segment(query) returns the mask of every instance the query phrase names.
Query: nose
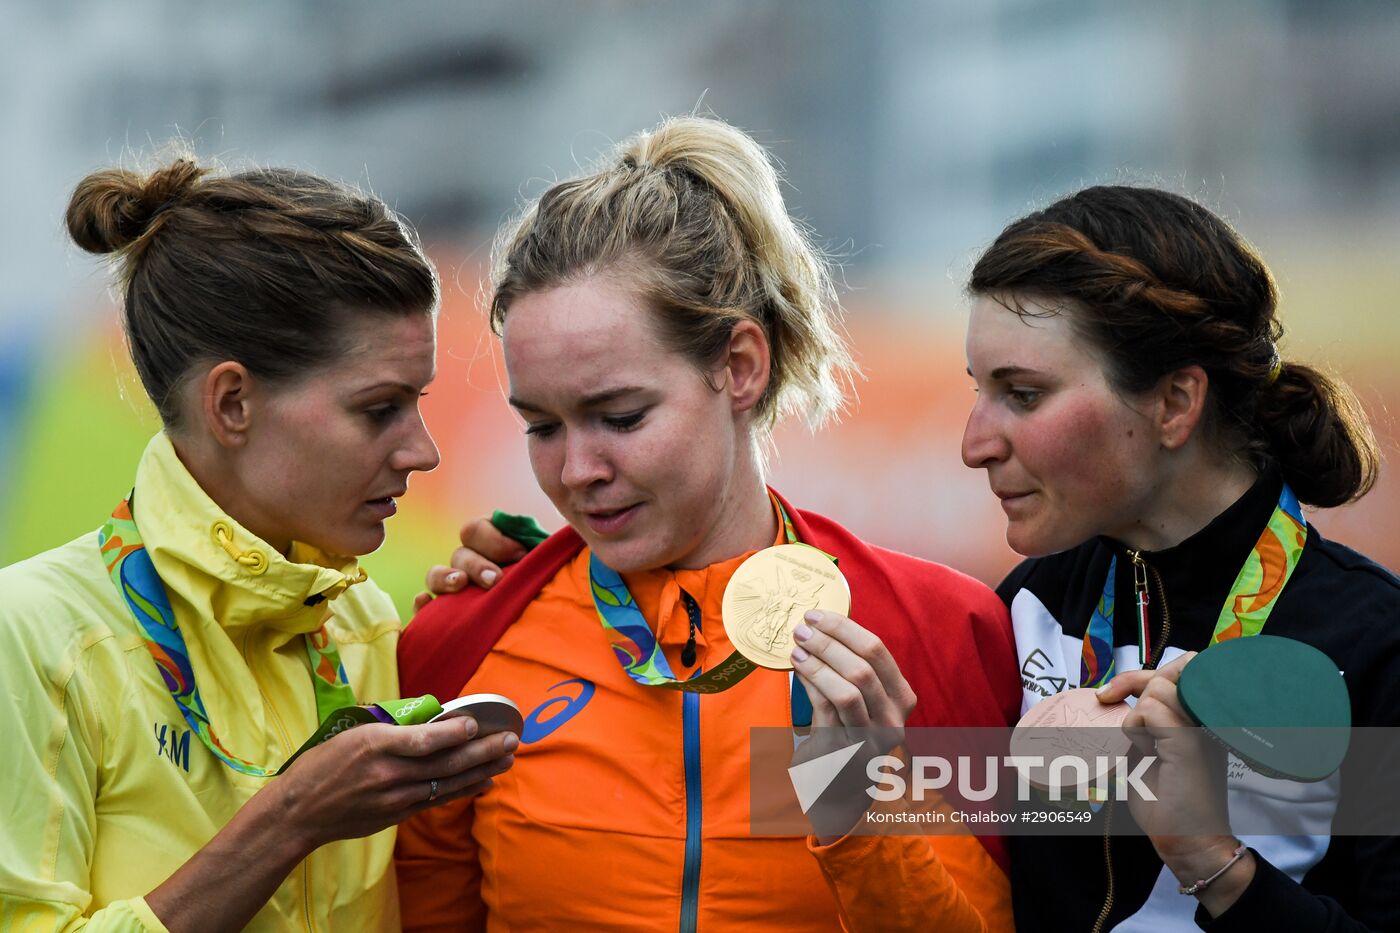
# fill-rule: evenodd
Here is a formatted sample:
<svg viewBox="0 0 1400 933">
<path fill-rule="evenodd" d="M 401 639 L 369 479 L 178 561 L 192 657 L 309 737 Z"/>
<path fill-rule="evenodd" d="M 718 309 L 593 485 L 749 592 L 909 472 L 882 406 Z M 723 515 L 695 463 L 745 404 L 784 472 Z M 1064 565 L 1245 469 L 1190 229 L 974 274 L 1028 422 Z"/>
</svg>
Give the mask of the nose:
<svg viewBox="0 0 1400 933">
<path fill-rule="evenodd" d="M 420 414 L 415 420 L 409 436 L 398 450 L 393 467 L 399 470 L 428 472 L 436 468 L 441 462 L 440 452 Z"/>
<path fill-rule="evenodd" d="M 608 482 L 612 477 L 612 468 L 604 450 L 587 431 L 564 431 L 564 460 L 559 479 L 567 488 L 582 489 L 599 482 Z"/>
<path fill-rule="evenodd" d="M 979 397 L 968 417 L 961 443 L 961 456 L 965 465 L 971 468 L 985 468 L 1008 457 L 1009 445 L 993 414 Z"/>
</svg>

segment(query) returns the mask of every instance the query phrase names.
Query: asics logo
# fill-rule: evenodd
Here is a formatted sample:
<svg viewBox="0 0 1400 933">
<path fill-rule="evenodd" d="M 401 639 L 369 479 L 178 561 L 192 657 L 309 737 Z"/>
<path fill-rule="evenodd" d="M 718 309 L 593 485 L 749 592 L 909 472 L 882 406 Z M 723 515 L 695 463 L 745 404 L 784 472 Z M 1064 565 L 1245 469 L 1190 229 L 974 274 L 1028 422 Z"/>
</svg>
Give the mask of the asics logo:
<svg viewBox="0 0 1400 933">
<path fill-rule="evenodd" d="M 577 690 L 548 699 L 537 707 L 526 717 L 521 741 L 526 744 L 536 742 L 550 735 L 580 712 L 592 698 L 596 689 L 594 683 L 586 679 L 576 678 L 553 685 L 551 691 L 577 684 Z"/>
</svg>

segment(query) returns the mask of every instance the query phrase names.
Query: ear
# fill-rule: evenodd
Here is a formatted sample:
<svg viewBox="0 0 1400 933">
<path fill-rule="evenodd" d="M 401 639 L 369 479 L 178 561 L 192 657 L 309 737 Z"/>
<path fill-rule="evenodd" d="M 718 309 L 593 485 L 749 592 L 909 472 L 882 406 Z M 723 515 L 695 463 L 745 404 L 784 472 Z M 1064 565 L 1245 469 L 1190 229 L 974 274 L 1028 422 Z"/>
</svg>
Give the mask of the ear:
<svg viewBox="0 0 1400 933">
<path fill-rule="evenodd" d="M 199 410 L 214 439 L 226 449 L 245 445 L 252 418 L 251 398 L 255 382 L 245 366 L 235 361 L 224 361 L 213 367 L 204 377 Z"/>
<path fill-rule="evenodd" d="M 728 377 L 728 389 L 734 411 L 739 412 L 751 410 L 759 401 L 768 387 L 771 365 L 770 347 L 767 338 L 762 329 L 755 321 L 742 320 L 735 324 L 731 332 L 728 354 L 725 365 Z"/>
<path fill-rule="evenodd" d="M 1158 401 L 1159 409 L 1158 430 L 1162 446 L 1167 449 L 1178 449 L 1184 446 L 1194 434 L 1204 415 L 1208 398 L 1209 379 L 1203 368 L 1198 365 L 1191 365 L 1172 372 L 1163 377 L 1158 388 Z"/>
</svg>

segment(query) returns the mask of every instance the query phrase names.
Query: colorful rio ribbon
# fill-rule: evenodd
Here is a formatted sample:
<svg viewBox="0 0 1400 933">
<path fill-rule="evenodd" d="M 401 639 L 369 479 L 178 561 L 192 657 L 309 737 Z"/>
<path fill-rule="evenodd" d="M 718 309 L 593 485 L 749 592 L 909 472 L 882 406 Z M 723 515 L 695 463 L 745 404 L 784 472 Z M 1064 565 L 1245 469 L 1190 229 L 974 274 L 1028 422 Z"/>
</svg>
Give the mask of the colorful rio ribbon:
<svg viewBox="0 0 1400 933">
<path fill-rule="evenodd" d="M 1095 687 L 1112 679 L 1115 673 L 1112 639 L 1115 604 L 1115 582 L 1117 559 L 1116 554 L 1110 562 L 1104 587 L 1093 613 L 1083 641 L 1081 660 L 1080 685 Z"/>
<path fill-rule="evenodd" d="M 432 696 L 358 706 L 337 649 L 325 625 L 304 637 L 321 726 L 278 770 L 259 766 L 238 756 L 225 747 L 214 730 L 197 684 L 185 639 L 176 620 L 164 585 L 156 570 L 134 521 L 129 500 L 122 500 L 99 532 L 99 546 L 109 574 L 131 613 L 171 695 L 192 732 L 222 763 L 242 774 L 265 777 L 280 773 L 301 753 L 349 727 L 370 722 L 414 723 L 425 722 L 442 709 Z"/>
<path fill-rule="evenodd" d="M 1273 513 L 1236 577 L 1222 608 L 1208 647 L 1230 639 L 1255 635 L 1262 631 L 1279 595 L 1296 568 L 1306 543 L 1307 527 L 1299 501 L 1286 482 Z M 1104 588 L 1085 634 L 1081 655 L 1080 687 L 1098 687 L 1116 674 L 1113 652 L 1114 585 L 1117 561 L 1116 555 L 1110 563 Z"/>
<path fill-rule="evenodd" d="M 683 681 L 676 678 L 647 621 L 636 604 L 620 574 L 608 567 L 594 554 L 590 553 L 590 585 L 597 615 L 619 663 L 634 681 L 643 685 L 696 693 L 716 693 L 733 686 L 754 670 L 757 665 L 736 651 L 708 672 L 699 672 Z M 773 502 L 782 524 L 786 541 L 790 544 L 801 544 L 790 518 L 780 502 L 773 496 Z M 801 686 L 795 683 L 794 696 Z M 805 691 L 801 700 L 806 701 Z"/>
</svg>

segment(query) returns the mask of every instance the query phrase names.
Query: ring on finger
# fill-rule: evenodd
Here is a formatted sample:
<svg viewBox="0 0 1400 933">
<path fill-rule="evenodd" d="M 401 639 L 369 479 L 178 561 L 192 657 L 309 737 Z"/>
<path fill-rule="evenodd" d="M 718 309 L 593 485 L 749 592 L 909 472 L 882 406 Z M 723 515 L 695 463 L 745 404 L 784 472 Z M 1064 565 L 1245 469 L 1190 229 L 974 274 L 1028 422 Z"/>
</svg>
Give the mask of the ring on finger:
<svg viewBox="0 0 1400 933">
<path fill-rule="evenodd" d="M 429 793 L 427 797 L 427 801 L 431 802 L 438 796 L 439 788 L 439 779 L 431 779 Z"/>
</svg>

